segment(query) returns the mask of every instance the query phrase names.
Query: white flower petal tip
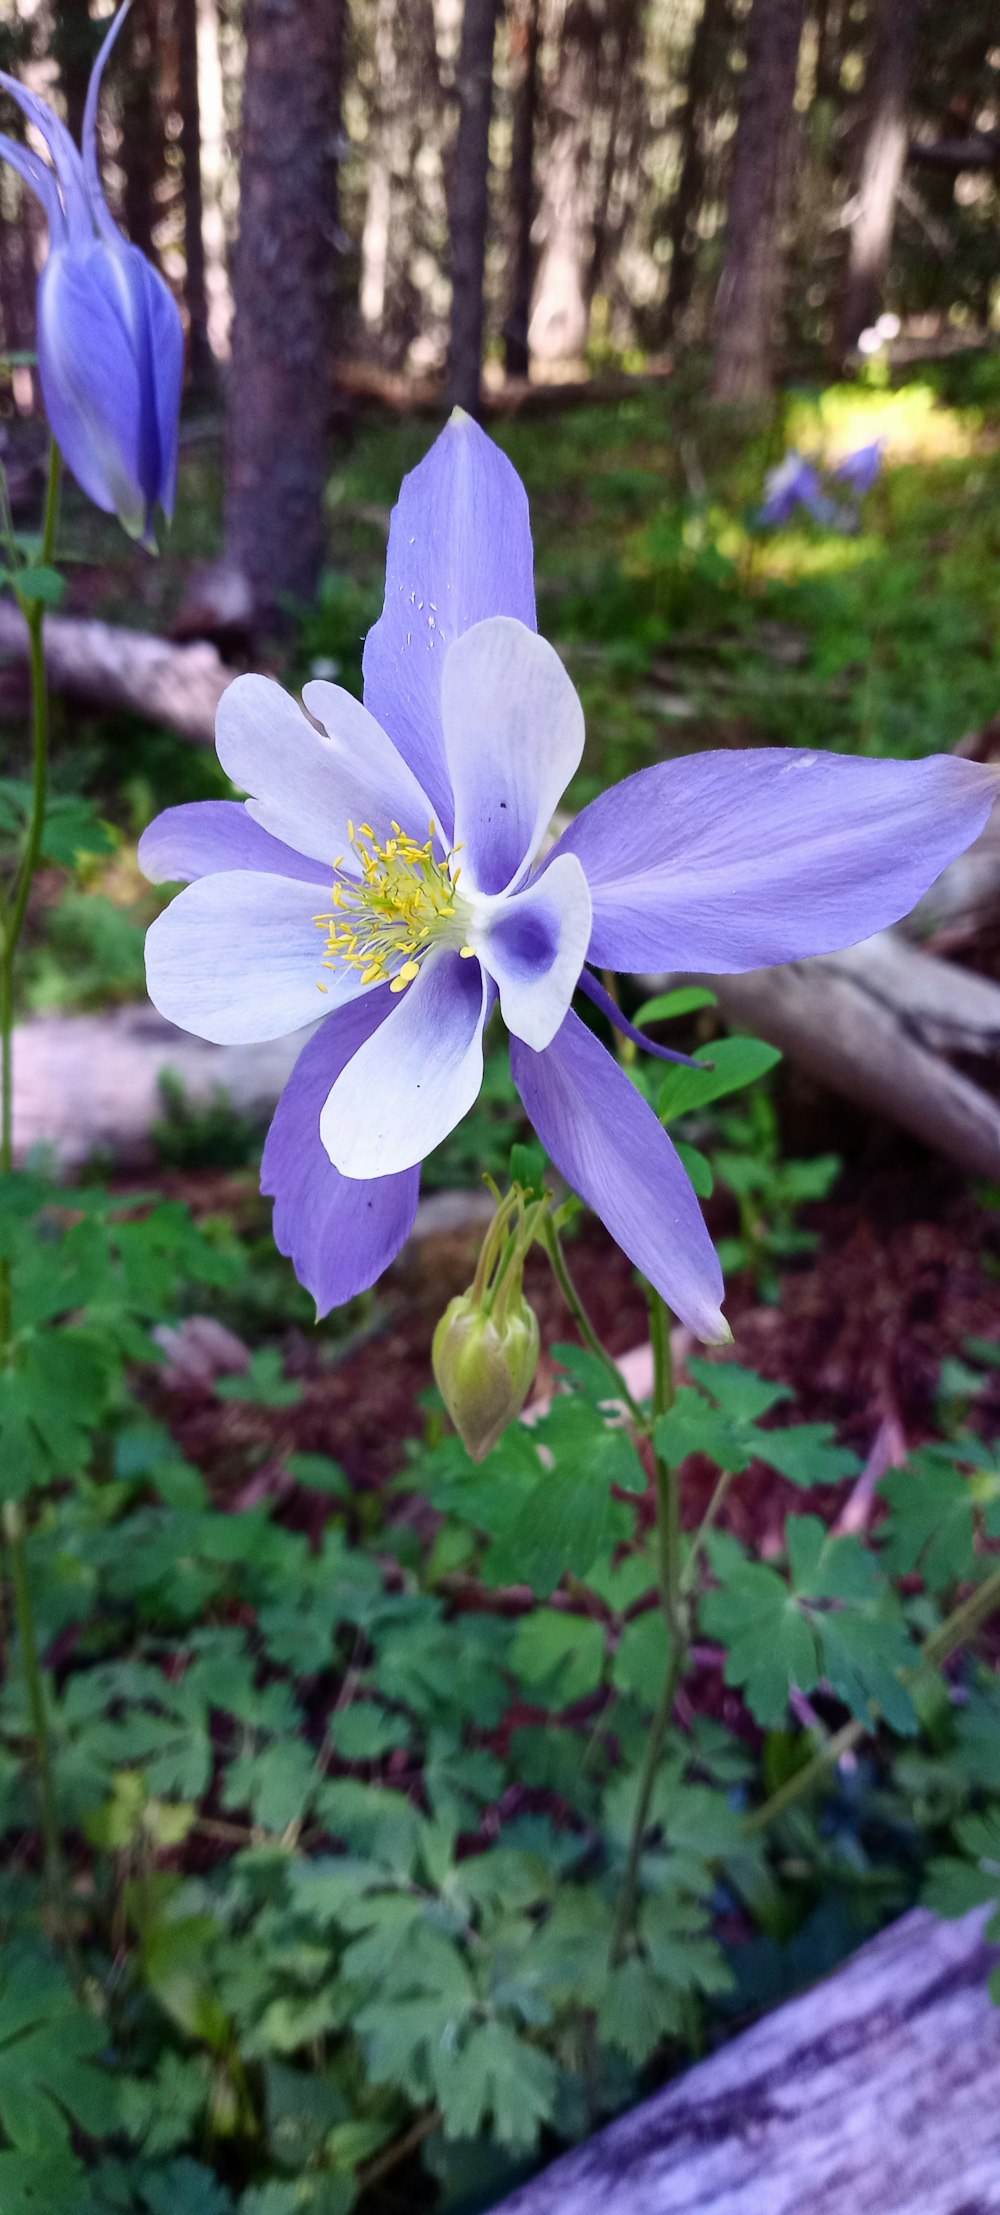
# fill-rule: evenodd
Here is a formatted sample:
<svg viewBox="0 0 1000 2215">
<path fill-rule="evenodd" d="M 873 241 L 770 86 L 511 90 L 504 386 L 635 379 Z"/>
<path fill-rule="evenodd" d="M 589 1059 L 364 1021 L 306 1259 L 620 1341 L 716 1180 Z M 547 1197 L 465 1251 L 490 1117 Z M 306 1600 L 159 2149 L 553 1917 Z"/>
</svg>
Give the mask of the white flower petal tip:
<svg viewBox="0 0 1000 2215">
<path fill-rule="evenodd" d="M 448 953 L 426 960 L 414 982 L 399 996 L 398 1005 L 349 1062 L 331 1089 L 320 1116 L 320 1138 L 330 1161 L 346 1178 L 381 1178 L 416 1166 L 445 1138 L 475 1103 L 483 1077 L 483 1032 L 490 1001 L 489 987 L 479 963 Z"/>
<path fill-rule="evenodd" d="M 221 764 L 236 786 L 249 794 L 248 811 L 257 824 L 298 853 L 324 862 L 330 870 L 350 846 L 352 827 L 369 822 L 385 834 L 394 822 L 426 838 L 432 811 L 425 794 L 374 717 L 351 694 L 324 680 L 313 680 L 304 687 L 302 706 L 273 679 L 250 674 L 237 677 L 222 695 L 216 717 L 216 748 Z"/>
<path fill-rule="evenodd" d="M 442 677 L 441 708 L 446 753 L 455 799 L 455 845 L 461 848 L 467 876 L 479 891 L 489 896 L 514 887 L 538 851 L 557 806 L 582 757 L 585 733 L 583 710 L 578 695 L 554 647 L 516 618 L 498 615 L 473 626 L 448 648 Z"/>
<path fill-rule="evenodd" d="M 498 986 L 502 1016 L 510 1032 L 539 1053 L 553 1041 L 568 1011 L 586 956 L 591 930 L 591 899 L 584 871 L 574 855 L 558 856 L 523 893 L 500 897 L 483 921 L 469 931 L 469 941 Z"/>
</svg>

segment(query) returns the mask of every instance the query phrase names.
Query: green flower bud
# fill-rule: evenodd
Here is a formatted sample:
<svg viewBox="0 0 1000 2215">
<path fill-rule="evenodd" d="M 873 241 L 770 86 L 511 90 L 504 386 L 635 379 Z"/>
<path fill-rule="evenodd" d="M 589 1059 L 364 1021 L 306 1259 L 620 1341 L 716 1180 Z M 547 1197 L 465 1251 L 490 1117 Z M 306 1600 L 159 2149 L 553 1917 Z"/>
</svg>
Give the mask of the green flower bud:
<svg viewBox="0 0 1000 2215">
<path fill-rule="evenodd" d="M 472 1460 L 481 1463 L 523 1408 L 535 1376 L 540 1344 L 538 1320 L 519 1290 L 491 1315 L 485 1312 L 475 1288 L 451 1300 L 435 1330 L 432 1351 L 433 1373 L 449 1414 Z"/>
</svg>

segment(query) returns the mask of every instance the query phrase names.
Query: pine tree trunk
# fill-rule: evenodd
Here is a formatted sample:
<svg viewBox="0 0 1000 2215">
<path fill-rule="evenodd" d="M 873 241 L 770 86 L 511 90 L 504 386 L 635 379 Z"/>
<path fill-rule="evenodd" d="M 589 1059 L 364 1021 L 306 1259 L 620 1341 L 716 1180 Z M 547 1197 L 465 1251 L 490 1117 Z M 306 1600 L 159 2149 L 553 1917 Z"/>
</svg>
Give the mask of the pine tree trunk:
<svg viewBox="0 0 1000 2215">
<path fill-rule="evenodd" d="M 249 0 L 241 173 L 240 231 L 235 257 L 232 359 L 227 390 L 227 556 L 248 580 L 259 622 L 275 622 L 286 596 L 308 601 L 315 591 L 325 546 L 323 502 L 329 401 L 331 247 L 326 230 L 331 141 L 339 124 L 332 67 L 334 15 L 344 0 Z"/>
<path fill-rule="evenodd" d="M 88 0 L 60 0 L 54 11 L 51 35 L 51 53 L 57 62 L 68 127 L 76 143 L 80 144 L 84 110 L 90 71 L 100 41 L 100 29 L 91 22 Z"/>
<path fill-rule="evenodd" d="M 184 293 L 189 325 L 189 358 L 192 383 L 202 391 L 213 382 L 214 362 L 209 342 L 203 226 L 204 211 L 201 160 L 201 125 L 198 68 L 198 25 L 197 0 L 174 0 L 176 21 L 178 97 L 182 159 L 185 273 Z"/>
<path fill-rule="evenodd" d="M 640 27 L 640 0 L 618 0 L 609 18 L 613 34 L 608 62 L 609 88 L 607 123 L 599 182 L 594 208 L 592 253 L 586 280 L 588 322 L 593 301 L 613 257 L 612 235 L 619 227 L 613 220 L 612 205 L 619 170 L 634 177 L 642 133 L 622 127 L 630 120 L 636 125 L 636 94 L 639 89 Z"/>
<path fill-rule="evenodd" d="M 531 353 L 543 361 L 573 360 L 583 354 L 589 333 L 591 276 L 593 268 L 595 208 L 593 144 L 604 20 L 593 0 L 570 0 L 562 29 L 558 75 L 551 101 L 551 130 L 543 168 L 542 203 L 539 218 L 541 248 L 529 337 Z"/>
<path fill-rule="evenodd" d="M 698 244 L 697 226 L 705 183 L 704 111 L 710 96 L 728 24 L 729 0 L 705 0 L 696 25 L 689 55 L 684 104 L 680 125 L 680 161 L 677 185 L 670 213 L 668 231 L 671 247 L 668 284 L 663 313 L 663 336 L 670 337 L 688 307 L 695 279 Z"/>
<path fill-rule="evenodd" d="M 361 244 L 360 312 L 363 324 L 380 357 L 391 367 L 401 366 L 420 324 L 422 304 L 411 271 L 414 248 L 420 244 L 424 212 L 421 181 L 415 169 L 422 144 L 440 145 L 443 135 L 443 109 L 432 0 L 408 0 L 404 11 L 397 0 L 376 0 L 373 45 L 374 69 L 369 113 L 366 205 Z"/>
<path fill-rule="evenodd" d="M 449 403 L 479 414 L 483 334 L 485 257 L 489 214 L 489 143 L 493 82 L 493 56 L 499 0 L 465 0 L 457 75 L 459 116 L 449 197 L 452 299 L 448 371 Z"/>
<path fill-rule="evenodd" d="M 907 105 L 921 0 L 876 0 L 871 50 L 865 82 L 863 146 L 855 217 L 852 225 L 840 334 L 845 350 L 855 345 L 861 331 L 875 322 L 880 311 L 891 251 L 897 193 L 906 156 L 907 138 Z"/>
<path fill-rule="evenodd" d="M 522 0 L 511 27 L 512 56 L 515 68 L 512 139 L 508 191 L 511 214 L 508 308 L 504 329 L 506 373 L 511 378 L 526 378 L 531 370 L 528 334 L 534 274 L 533 228 L 536 210 L 535 171 L 535 144 L 539 83 L 540 0 Z"/>
<path fill-rule="evenodd" d="M 151 261 L 156 259 L 153 241 L 157 215 L 157 190 L 164 171 L 164 133 L 159 91 L 159 25 L 157 0 L 143 0 L 134 10 L 127 23 L 118 78 L 122 134 L 121 159 L 124 171 L 123 216 L 128 237 Z"/>
<path fill-rule="evenodd" d="M 798 59 L 803 27 L 804 0 L 754 0 L 749 27 L 747 65 L 733 156 L 724 265 L 716 305 L 716 363 L 712 395 L 721 402 L 736 403 L 763 398 L 771 390 L 775 334 L 781 294 L 783 212 L 791 146 Z"/>
</svg>

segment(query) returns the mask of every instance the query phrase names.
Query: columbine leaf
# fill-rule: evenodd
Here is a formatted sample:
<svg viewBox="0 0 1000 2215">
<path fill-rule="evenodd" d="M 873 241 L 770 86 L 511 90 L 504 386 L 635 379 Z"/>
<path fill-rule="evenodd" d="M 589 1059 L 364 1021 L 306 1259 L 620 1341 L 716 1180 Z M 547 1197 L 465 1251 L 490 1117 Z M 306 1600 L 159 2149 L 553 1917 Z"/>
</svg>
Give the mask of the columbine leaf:
<svg viewBox="0 0 1000 2215">
<path fill-rule="evenodd" d="M 711 1055 L 714 1066 L 712 1070 L 677 1066 L 669 1068 L 661 1083 L 657 1105 L 660 1120 L 668 1122 L 745 1088 L 755 1082 L 782 1059 L 780 1051 L 762 1041 L 740 1036 L 718 1040 L 712 1044 Z"/>
<path fill-rule="evenodd" d="M 62 1971 L 41 1956 L 26 1954 L 9 1962 L 0 1991 L 0 2122 L 12 2146 L 24 2153 L 45 2153 L 69 2140 L 70 2122 L 93 2137 L 113 2129 L 117 2113 L 113 2082 L 96 2064 L 106 2045 L 105 2032 L 77 2002 Z"/>
</svg>

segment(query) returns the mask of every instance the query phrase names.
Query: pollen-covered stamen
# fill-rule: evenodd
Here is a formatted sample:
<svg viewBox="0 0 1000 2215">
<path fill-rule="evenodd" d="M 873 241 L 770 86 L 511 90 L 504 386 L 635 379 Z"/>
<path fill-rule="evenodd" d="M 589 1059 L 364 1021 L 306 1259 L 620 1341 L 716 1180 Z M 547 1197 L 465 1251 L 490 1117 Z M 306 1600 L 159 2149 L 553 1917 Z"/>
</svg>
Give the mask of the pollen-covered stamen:
<svg viewBox="0 0 1000 2215">
<path fill-rule="evenodd" d="M 421 961 L 433 942 L 449 941 L 464 948 L 469 905 L 457 893 L 461 867 L 454 867 L 456 848 L 441 859 L 435 854 L 436 826 L 431 820 L 427 842 L 420 844 L 393 821 L 389 838 L 381 842 L 370 825 L 348 826 L 349 840 L 360 874 L 344 872 L 342 856 L 336 861 L 331 910 L 314 918 L 327 935 L 322 966 L 330 968 L 343 961 L 360 971 L 362 984 L 389 982 L 391 991 L 399 993 L 418 975 Z"/>
</svg>

